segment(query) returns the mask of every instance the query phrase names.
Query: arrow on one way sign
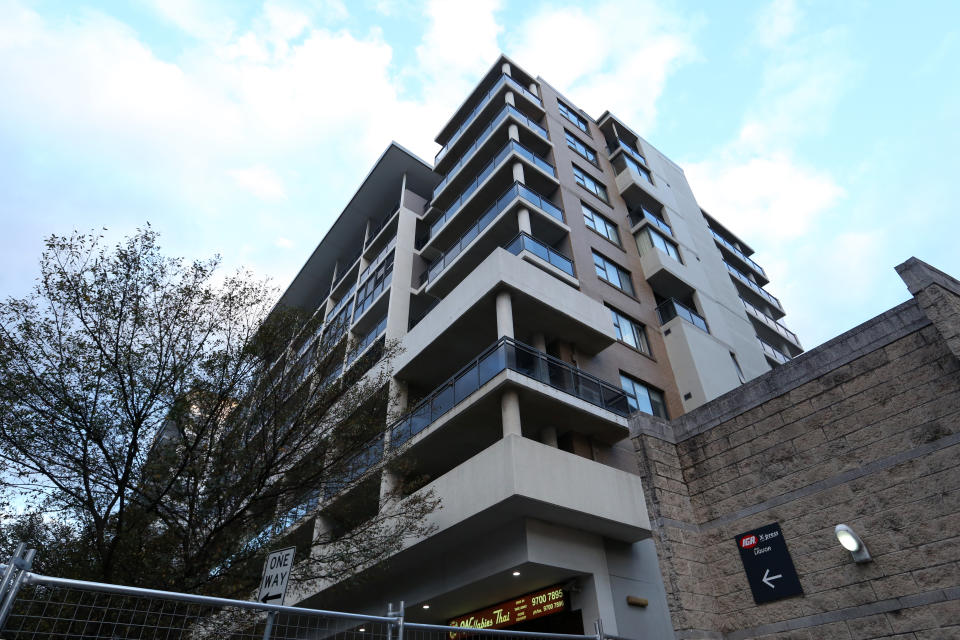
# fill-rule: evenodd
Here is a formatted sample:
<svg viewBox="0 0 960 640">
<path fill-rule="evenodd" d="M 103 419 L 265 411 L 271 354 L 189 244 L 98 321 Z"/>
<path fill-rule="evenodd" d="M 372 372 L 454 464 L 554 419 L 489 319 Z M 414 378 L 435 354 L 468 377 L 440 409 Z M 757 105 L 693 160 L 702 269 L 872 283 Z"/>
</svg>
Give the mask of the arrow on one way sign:
<svg viewBox="0 0 960 640">
<path fill-rule="evenodd" d="M 776 588 L 772 581 L 784 577 L 780 574 L 772 576 L 769 575 L 769 569 L 766 569 L 762 580 L 767 586 L 771 588 Z"/>
</svg>

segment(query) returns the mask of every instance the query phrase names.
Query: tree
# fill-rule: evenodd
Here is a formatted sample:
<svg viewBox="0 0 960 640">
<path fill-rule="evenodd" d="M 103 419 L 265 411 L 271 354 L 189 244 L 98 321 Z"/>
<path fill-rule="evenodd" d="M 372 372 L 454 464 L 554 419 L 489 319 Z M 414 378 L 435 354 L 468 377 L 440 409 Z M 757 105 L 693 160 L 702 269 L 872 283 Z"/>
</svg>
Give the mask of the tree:
<svg viewBox="0 0 960 640">
<path fill-rule="evenodd" d="M 48 565 L 79 578 L 247 597 L 259 574 L 258 558 L 281 537 L 299 547 L 296 577 L 337 579 L 391 556 L 407 537 L 427 534 L 424 516 L 438 505 L 429 494 L 394 498 L 389 509 L 364 509 L 349 502 L 323 518 L 323 527 L 310 517 L 318 504 L 383 461 L 382 433 L 386 419 L 390 345 L 376 344 L 341 372 L 350 342 L 344 324 L 292 309 L 270 307 L 276 292 L 244 271 L 221 277 L 217 259 L 188 263 L 161 255 L 156 233 L 147 228 L 109 249 L 99 235 L 50 236 L 41 259 L 41 274 L 30 296 L 0 302 L 0 459 L 4 467 L 0 487 L 17 508 L 0 520 L 8 545 L 17 534 L 37 540 Z"/>
</svg>

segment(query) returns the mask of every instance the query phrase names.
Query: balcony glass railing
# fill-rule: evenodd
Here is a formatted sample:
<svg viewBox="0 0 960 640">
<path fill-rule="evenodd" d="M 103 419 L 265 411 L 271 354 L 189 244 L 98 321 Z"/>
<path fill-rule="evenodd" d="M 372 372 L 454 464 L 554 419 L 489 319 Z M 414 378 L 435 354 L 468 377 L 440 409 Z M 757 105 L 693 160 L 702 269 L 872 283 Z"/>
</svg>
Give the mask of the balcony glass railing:
<svg viewBox="0 0 960 640">
<path fill-rule="evenodd" d="M 505 246 L 506 250 L 518 256 L 521 251 L 527 251 L 537 256 L 552 265 L 560 269 L 569 275 L 575 277 L 574 266 L 574 262 L 554 249 L 525 233 L 521 233 Z"/>
<path fill-rule="evenodd" d="M 690 323 L 704 331 L 709 333 L 709 328 L 704 318 L 694 311 L 674 299 L 669 299 L 659 305 L 656 309 L 661 325 L 665 324 L 676 317 L 680 317 Z"/>
<path fill-rule="evenodd" d="M 730 242 L 721 236 L 715 231 L 711 229 L 711 233 L 716 240 L 718 242 L 740 258 L 742 260 L 752 267 L 754 270 L 765 278 L 767 277 L 762 267 L 737 248 Z"/>
<path fill-rule="evenodd" d="M 441 160 L 464 132 L 474 121 L 478 115 L 490 102 L 494 96 L 503 86 L 508 85 L 511 89 L 520 93 L 542 108 L 542 101 L 536 96 L 511 77 L 503 74 L 490 91 L 487 92 L 476 107 L 469 114 L 461 125 L 451 136 L 448 141 L 435 156 L 435 165 Z"/>
<path fill-rule="evenodd" d="M 782 311 L 783 309 L 778 299 L 767 292 L 761 287 L 751 280 L 747 276 L 725 261 L 724 263 L 731 274 L 746 285 L 752 290 Z"/>
<path fill-rule="evenodd" d="M 516 153 L 527 160 L 552 177 L 556 177 L 556 172 L 553 166 L 516 141 L 510 141 L 500 149 L 493 159 L 480 170 L 478 174 L 441 216 L 430 226 L 429 233 L 424 242 L 428 242 L 433 237 L 445 226 L 448 221 L 454 217 L 480 186 L 505 160 L 511 153 Z"/>
<path fill-rule="evenodd" d="M 644 156 L 630 145 L 619 138 L 616 145 L 612 147 L 608 147 L 608 152 L 612 155 L 617 149 L 621 149 L 637 161 L 644 166 L 647 166 L 647 162 Z"/>
<path fill-rule="evenodd" d="M 799 340 L 795 333 L 785 327 L 783 324 L 772 318 L 756 306 L 741 298 L 741 301 L 747 310 L 752 311 L 758 318 L 762 322 L 782 336 L 790 340 L 799 346 Z"/>
<path fill-rule="evenodd" d="M 432 197 L 436 198 L 449 182 L 472 157 L 476 151 L 484 144 L 493 132 L 508 116 L 512 116 L 532 130 L 545 140 L 549 141 L 547 130 L 523 114 L 512 105 L 505 105 L 504 107 L 489 125 L 478 135 L 476 140 L 462 155 L 459 161 L 449 169 L 445 177 L 435 189 Z"/>
<path fill-rule="evenodd" d="M 345 463 L 345 472 L 338 478 L 325 483 L 323 489 L 324 498 L 328 499 L 340 492 L 362 476 L 383 459 L 384 443 L 382 432 L 372 439 L 364 448 Z"/>
<path fill-rule="evenodd" d="M 391 426 L 391 447 L 398 447 L 415 435 L 421 432 L 502 371 L 510 369 L 621 416 L 629 415 L 626 395 L 623 390 L 582 371 L 572 365 L 509 338 L 502 338 L 439 387 L 415 408 Z"/>
<path fill-rule="evenodd" d="M 352 270 L 353 265 L 358 262 L 362 251 L 358 251 L 354 256 L 343 262 L 349 266 L 338 276 L 336 281 L 331 288 L 332 292 L 342 283 L 344 279 Z"/>
<path fill-rule="evenodd" d="M 385 333 L 387 318 L 385 313 L 374 327 L 361 337 L 347 355 L 346 367 L 349 368 L 355 360 L 365 352 L 379 337 Z"/>
<path fill-rule="evenodd" d="M 381 265 L 387 257 L 392 249 L 396 246 L 397 239 L 395 236 L 378 254 L 370 263 L 367 267 L 362 270 L 359 276 L 358 281 L 363 282 L 366 275 Z"/>
<path fill-rule="evenodd" d="M 545 198 L 520 183 L 516 183 L 505 192 L 456 242 L 420 276 L 420 285 L 435 279 L 455 258 L 476 239 L 480 233 L 484 229 L 500 214 L 510 206 L 518 199 L 523 200 L 538 208 L 559 221 L 564 222 L 563 211 Z"/>
<path fill-rule="evenodd" d="M 398 213 L 400 208 L 400 204 L 398 201 L 394 206 L 390 214 L 388 215 L 378 223 L 370 228 L 369 234 L 365 243 L 365 247 L 369 245 L 377 236 L 382 229 L 389 224 Z"/>
<path fill-rule="evenodd" d="M 791 358 L 784 354 L 774 347 L 758 337 L 758 340 L 761 345 L 763 352 L 777 362 L 782 364 L 791 360 Z"/>
<path fill-rule="evenodd" d="M 674 236 L 671 226 L 658 216 L 644 207 L 640 207 L 640 209 L 629 213 L 631 226 L 635 226 L 644 220 L 648 221 L 661 231 L 672 237 Z"/>
</svg>

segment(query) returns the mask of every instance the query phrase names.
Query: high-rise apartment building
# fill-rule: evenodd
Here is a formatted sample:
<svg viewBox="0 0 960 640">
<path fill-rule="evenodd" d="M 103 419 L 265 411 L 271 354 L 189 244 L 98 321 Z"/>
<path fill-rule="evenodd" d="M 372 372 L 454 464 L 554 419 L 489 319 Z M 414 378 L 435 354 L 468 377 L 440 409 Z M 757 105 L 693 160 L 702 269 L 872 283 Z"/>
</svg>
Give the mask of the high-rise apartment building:
<svg viewBox="0 0 960 640">
<path fill-rule="evenodd" d="M 436 532 L 422 540 L 410 540 L 385 569 L 369 573 L 360 592 L 343 583 L 314 585 L 298 594 L 302 604 L 381 612 L 386 602 L 405 601 L 409 619 L 445 623 L 540 589 L 561 604 L 513 628 L 581 633 L 600 618 L 608 634 L 639 628 L 673 633 L 626 417 L 634 411 L 675 418 L 802 352 L 797 336 L 783 325 L 781 303 L 765 289 L 769 279 L 744 242 L 699 207 L 681 169 L 608 111 L 595 120 L 546 83 L 502 56 L 438 133 L 439 152 L 432 167 L 394 143 L 386 150 L 280 301 L 324 316 L 326 326 L 343 323 L 350 333 L 342 348 L 345 368 L 382 340 L 395 341 L 402 351 L 390 361 L 390 403 L 383 436 L 349 487 L 293 511 L 296 526 L 328 526 L 339 503 L 370 512 L 383 508 L 392 489 L 432 490 L 443 504 L 431 517 Z M 414 485 L 380 463 L 383 450 L 395 452 Z M 300 367 L 312 357 L 308 339 L 297 353 Z M 626 604 L 637 593 L 650 602 L 646 608 Z"/>
</svg>

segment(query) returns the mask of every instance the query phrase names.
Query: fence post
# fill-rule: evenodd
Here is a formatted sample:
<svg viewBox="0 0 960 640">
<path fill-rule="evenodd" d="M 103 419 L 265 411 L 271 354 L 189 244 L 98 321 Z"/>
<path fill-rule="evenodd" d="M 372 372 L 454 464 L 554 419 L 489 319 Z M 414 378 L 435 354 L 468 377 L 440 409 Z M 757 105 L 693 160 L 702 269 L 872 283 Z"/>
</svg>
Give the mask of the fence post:
<svg viewBox="0 0 960 640">
<path fill-rule="evenodd" d="M 404 620 L 405 604 L 403 600 L 400 600 L 398 616 L 398 636 L 397 640 L 404 640 Z"/>
<path fill-rule="evenodd" d="M 595 622 L 596 640 L 605 640 L 605 636 L 603 630 L 602 620 L 599 617 Z"/>
<path fill-rule="evenodd" d="M 275 617 L 277 612 L 271 610 L 268 614 L 266 622 L 263 636 L 263 640 L 270 640 L 271 635 Z"/>
<path fill-rule="evenodd" d="M 26 545 L 22 543 L 18 545 L 17 552 L 11 559 L 2 581 L 0 592 L 0 631 L 4 626 L 25 576 L 32 566 L 32 561 L 35 555 L 35 549 L 27 550 L 24 556 L 22 548 Z"/>
</svg>

